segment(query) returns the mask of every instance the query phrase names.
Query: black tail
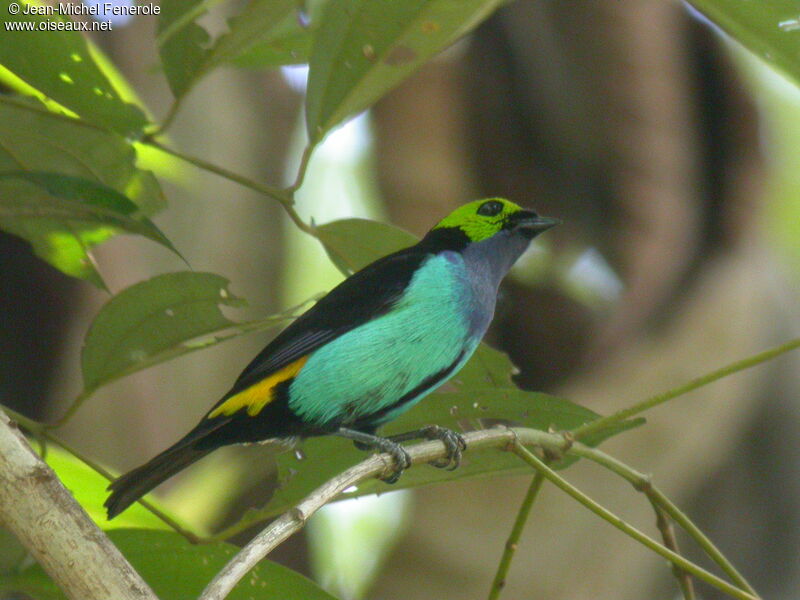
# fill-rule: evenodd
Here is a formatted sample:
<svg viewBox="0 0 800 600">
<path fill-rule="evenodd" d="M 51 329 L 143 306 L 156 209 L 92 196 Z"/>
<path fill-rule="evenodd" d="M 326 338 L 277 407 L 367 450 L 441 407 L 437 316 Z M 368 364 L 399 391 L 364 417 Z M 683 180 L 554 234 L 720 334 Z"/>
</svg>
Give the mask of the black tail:
<svg viewBox="0 0 800 600">
<path fill-rule="evenodd" d="M 104 504 L 108 511 L 108 518 L 111 519 L 122 512 L 133 503 L 164 481 L 212 451 L 215 447 L 196 448 L 196 444 L 183 439 L 143 465 L 123 475 L 110 484 L 109 489 L 113 491 Z"/>
</svg>

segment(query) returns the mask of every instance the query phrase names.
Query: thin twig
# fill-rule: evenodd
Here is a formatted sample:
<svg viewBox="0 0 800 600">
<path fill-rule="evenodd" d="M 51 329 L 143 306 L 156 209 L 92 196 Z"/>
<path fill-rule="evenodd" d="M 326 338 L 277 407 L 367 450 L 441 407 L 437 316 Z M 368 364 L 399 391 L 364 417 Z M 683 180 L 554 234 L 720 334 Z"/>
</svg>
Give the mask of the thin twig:
<svg viewBox="0 0 800 600">
<path fill-rule="evenodd" d="M 704 533 L 673 503 L 652 482 L 650 477 L 631 468 L 622 462 L 600 450 L 575 442 L 570 449 L 571 454 L 590 460 L 612 471 L 628 481 L 638 491 L 644 493 L 653 504 L 658 506 L 683 529 L 720 568 L 727 574 L 736 585 L 755 596 L 757 593 L 744 577 Z"/>
<path fill-rule="evenodd" d="M 520 440 L 516 440 L 513 445 L 513 451 L 525 461 L 543 474 L 543 476 L 587 508 L 621 531 L 681 568 L 716 588 L 733 597 L 742 600 L 757 600 L 756 596 L 737 587 L 698 566 L 644 534 L 584 494 L 561 477 L 524 446 Z"/>
<path fill-rule="evenodd" d="M 617 424 L 656 406 L 716 381 L 731 374 L 753 367 L 794 349 L 800 347 L 800 338 L 786 343 L 744 359 L 735 362 L 705 375 L 696 378 L 682 385 L 651 397 L 610 415 L 591 422 L 571 431 L 575 439 L 580 439 L 611 425 Z"/>
<path fill-rule="evenodd" d="M 173 156 L 191 164 L 199 168 L 216 174 L 262 194 L 271 197 L 281 203 L 291 203 L 290 199 L 284 190 L 276 187 L 254 181 L 239 174 L 194 156 L 186 154 L 164 145 L 156 140 L 148 139 L 145 143 Z"/>
<path fill-rule="evenodd" d="M 664 546 L 676 553 L 680 555 L 680 552 L 674 528 L 671 521 L 665 511 L 656 503 L 651 500 L 651 504 L 656 515 L 656 523 L 657 527 L 661 533 Z M 672 565 L 672 570 L 682 594 L 684 600 L 695 600 L 696 598 L 693 581 L 690 574 L 676 565 Z"/>
<path fill-rule="evenodd" d="M 72 418 L 87 399 L 92 395 L 95 390 L 83 390 L 69 405 L 63 415 L 55 421 L 51 423 L 42 424 L 44 429 L 56 429 L 61 427 L 67 423 Z"/>
<path fill-rule="evenodd" d="M 307 234 L 317 237 L 316 228 L 303 220 L 294 209 L 293 188 L 284 189 L 254 181 L 239 174 L 199 158 L 172 149 L 151 138 L 146 138 L 143 142 L 173 156 L 191 164 L 203 170 L 213 173 L 275 200 L 279 202 L 295 225 Z"/>
<path fill-rule="evenodd" d="M 538 471 L 533 478 L 520 507 L 507 542 L 488 595 L 488 600 L 496 600 L 505 586 L 507 574 L 525 525 L 529 517 L 530 512 L 541 488 L 544 478 Z"/>
</svg>

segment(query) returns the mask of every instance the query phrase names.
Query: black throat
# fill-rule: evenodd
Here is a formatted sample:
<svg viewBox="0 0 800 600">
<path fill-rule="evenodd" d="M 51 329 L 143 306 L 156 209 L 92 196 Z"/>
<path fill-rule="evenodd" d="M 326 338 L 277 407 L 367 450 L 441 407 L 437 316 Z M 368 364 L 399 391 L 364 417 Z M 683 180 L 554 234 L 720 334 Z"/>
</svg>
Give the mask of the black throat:
<svg viewBox="0 0 800 600">
<path fill-rule="evenodd" d="M 470 243 L 469 237 L 460 228 L 454 227 L 443 227 L 434 229 L 428 232 L 424 238 L 417 244 L 417 247 L 428 252 L 436 253 L 447 250 L 459 252 L 463 251 Z"/>
</svg>

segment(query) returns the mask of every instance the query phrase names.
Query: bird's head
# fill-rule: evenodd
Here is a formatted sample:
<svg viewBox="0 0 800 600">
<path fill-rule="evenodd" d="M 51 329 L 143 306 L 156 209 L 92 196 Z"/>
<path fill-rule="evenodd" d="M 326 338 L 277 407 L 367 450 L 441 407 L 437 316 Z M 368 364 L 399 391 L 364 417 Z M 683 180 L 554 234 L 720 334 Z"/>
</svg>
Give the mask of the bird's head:
<svg viewBox="0 0 800 600">
<path fill-rule="evenodd" d="M 500 198 L 489 198 L 468 203 L 458 208 L 442 220 L 426 235 L 421 244 L 434 251 L 454 251 L 461 252 L 470 264 L 487 268 L 501 278 L 525 250 L 535 236 L 560 223 L 558 219 L 543 217 L 508 200 Z"/>
<path fill-rule="evenodd" d="M 500 198 L 489 198 L 468 203 L 458 208 L 438 223 L 428 235 L 440 239 L 450 238 L 453 243 L 463 246 L 484 241 L 498 235 L 509 239 L 519 237 L 529 241 L 539 234 L 560 223 L 558 219 L 538 216 L 534 211 L 525 209 L 508 200 Z"/>
</svg>

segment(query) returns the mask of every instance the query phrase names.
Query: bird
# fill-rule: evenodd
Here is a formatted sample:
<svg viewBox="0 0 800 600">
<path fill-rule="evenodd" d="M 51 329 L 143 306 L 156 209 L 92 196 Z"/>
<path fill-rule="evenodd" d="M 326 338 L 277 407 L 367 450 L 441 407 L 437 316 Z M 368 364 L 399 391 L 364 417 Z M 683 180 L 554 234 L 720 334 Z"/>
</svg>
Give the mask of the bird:
<svg viewBox="0 0 800 600">
<path fill-rule="evenodd" d="M 383 479 L 392 484 L 412 462 L 400 442 L 416 439 L 442 439 L 448 456 L 431 464 L 438 467 L 457 468 L 466 445 L 460 433 L 435 425 L 390 437 L 377 436 L 378 428 L 405 412 L 459 371 L 477 348 L 493 317 L 500 283 L 534 237 L 560 223 L 503 198 L 490 198 L 466 203 L 438 222 L 418 243 L 385 256 L 347 277 L 280 333 L 245 367 L 230 389 L 185 437 L 146 463 L 112 481 L 105 505 L 110 520 L 159 484 L 219 447 L 242 443 L 292 444 L 308 436 L 335 435 L 352 440 L 358 448 L 390 453 L 395 469 Z"/>
</svg>

